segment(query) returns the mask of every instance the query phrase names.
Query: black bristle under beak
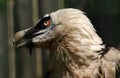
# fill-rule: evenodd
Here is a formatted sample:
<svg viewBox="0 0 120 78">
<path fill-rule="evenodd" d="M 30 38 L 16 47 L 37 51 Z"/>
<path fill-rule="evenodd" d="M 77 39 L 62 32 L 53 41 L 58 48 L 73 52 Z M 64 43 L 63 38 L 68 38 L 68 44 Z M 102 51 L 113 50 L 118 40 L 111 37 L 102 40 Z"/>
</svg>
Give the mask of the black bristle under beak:
<svg viewBox="0 0 120 78">
<path fill-rule="evenodd" d="M 34 47 L 34 44 L 33 44 L 31 39 L 27 41 L 29 42 L 26 44 L 27 49 L 28 48 L 30 55 L 31 56 L 32 56 L 32 52 Z"/>
<path fill-rule="evenodd" d="M 32 56 L 32 52 L 33 48 L 32 47 L 28 47 L 30 56 Z"/>
</svg>

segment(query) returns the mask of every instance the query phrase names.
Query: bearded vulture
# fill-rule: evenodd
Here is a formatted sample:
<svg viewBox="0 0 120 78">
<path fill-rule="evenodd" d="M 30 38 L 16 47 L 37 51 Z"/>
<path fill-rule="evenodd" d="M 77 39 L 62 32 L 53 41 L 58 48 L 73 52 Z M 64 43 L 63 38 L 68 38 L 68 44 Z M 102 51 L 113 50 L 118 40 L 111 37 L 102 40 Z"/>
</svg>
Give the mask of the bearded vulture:
<svg viewBox="0 0 120 78">
<path fill-rule="evenodd" d="M 45 77 L 48 78 L 118 78 L 116 77 L 120 78 L 120 77 L 116 76 L 116 74 L 119 75 L 120 73 L 116 73 L 120 71 L 118 69 L 120 65 L 120 51 L 117 49 L 113 47 L 108 44 L 103 43 L 102 39 L 99 37 L 97 33 L 89 19 L 86 17 L 85 13 L 80 10 L 71 8 L 67 8 L 65 9 L 61 9 L 51 13 L 44 16 L 39 20 L 38 21 L 35 26 L 32 27 L 18 32 L 15 34 L 14 43 L 16 43 L 16 47 L 18 48 L 23 47 L 27 47 L 31 49 L 35 47 L 45 48 L 50 50 L 49 62 L 49 71 L 47 72 Z"/>
</svg>

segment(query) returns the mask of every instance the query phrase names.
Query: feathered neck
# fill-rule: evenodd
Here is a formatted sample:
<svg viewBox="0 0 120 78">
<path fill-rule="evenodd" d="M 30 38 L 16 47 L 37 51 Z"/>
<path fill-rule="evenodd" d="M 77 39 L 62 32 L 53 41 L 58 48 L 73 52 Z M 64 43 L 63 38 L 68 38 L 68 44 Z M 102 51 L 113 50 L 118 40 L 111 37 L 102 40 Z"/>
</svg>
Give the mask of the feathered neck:
<svg viewBox="0 0 120 78">
<path fill-rule="evenodd" d="M 51 57 L 57 60 L 64 62 L 64 61 L 66 62 L 68 60 L 73 60 L 73 58 L 79 57 L 79 58 L 83 57 L 96 56 L 96 55 L 98 56 L 97 50 L 98 51 L 102 50 L 105 46 L 100 44 L 98 44 L 93 41 L 88 39 L 89 40 L 85 39 L 87 41 L 84 41 L 84 39 L 78 38 L 72 36 L 66 35 L 67 36 L 62 36 L 61 38 L 61 36 L 55 41 L 54 39 L 54 41 L 51 45 L 50 51 L 51 49 L 52 53 L 51 51 Z"/>
<path fill-rule="evenodd" d="M 99 45 L 81 45 L 81 42 L 76 40 L 76 39 L 69 37 L 65 36 L 67 37 L 61 38 L 63 40 L 60 40 L 56 41 L 52 47 L 51 50 L 50 55 L 50 70 L 56 73 L 57 77 L 58 75 L 62 76 L 66 76 L 67 72 L 68 73 L 68 77 L 78 78 L 80 78 L 76 76 L 79 76 L 79 73 L 74 73 L 77 71 L 83 71 L 84 69 L 89 67 L 90 65 L 91 67 L 91 64 L 96 62 L 100 57 L 100 55 L 96 52 L 100 50 L 105 46 Z M 60 73 L 62 72 L 62 74 L 58 74 Z M 57 47 L 53 47 L 53 46 L 55 46 Z M 98 50 L 95 49 L 97 48 Z M 74 77 L 75 76 L 77 77 Z"/>
</svg>

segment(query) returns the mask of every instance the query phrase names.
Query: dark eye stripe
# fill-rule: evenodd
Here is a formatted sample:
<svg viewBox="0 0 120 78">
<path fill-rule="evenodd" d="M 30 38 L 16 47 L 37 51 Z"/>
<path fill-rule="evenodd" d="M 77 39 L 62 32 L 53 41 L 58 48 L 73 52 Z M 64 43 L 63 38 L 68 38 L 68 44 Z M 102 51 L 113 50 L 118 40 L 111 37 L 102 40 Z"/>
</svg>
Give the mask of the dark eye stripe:
<svg viewBox="0 0 120 78">
<path fill-rule="evenodd" d="M 41 20 L 41 22 L 43 22 L 47 20 L 50 20 L 51 19 L 49 15 L 48 17 L 43 17 Z"/>
<path fill-rule="evenodd" d="M 42 29 L 46 28 L 43 23 L 46 21 L 51 19 L 49 15 L 48 17 L 44 17 L 40 19 L 42 20 L 38 20 L 40 21 L 36 24 L 35 29 Z"/>
</svg>

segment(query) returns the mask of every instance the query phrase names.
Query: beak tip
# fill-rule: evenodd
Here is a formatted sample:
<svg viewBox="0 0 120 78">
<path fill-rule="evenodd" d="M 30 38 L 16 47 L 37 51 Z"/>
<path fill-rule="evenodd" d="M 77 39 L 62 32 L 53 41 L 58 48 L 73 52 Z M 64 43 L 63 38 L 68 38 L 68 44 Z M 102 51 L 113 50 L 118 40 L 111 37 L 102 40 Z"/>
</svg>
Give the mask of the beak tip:
<svg viewBox="0 0 120 78">
<path fill-rule="evenodd" d="M 14 41 L 18 41 L 22 39 L 24 37 L 25 33 L 24 31 L 20 31 L 15 34 L 15 38 Z"/>
<path fill-rule="evenodd" d="M 12 42 L 15 47 L 16 47 L 16 42 L 14 38 L 13 38 Z"/>
<path fill-rule="evenodd" d="M 13 43 L 15 46 L 15 41 L 14 37 L 12 41 Z"/>
</svg>

